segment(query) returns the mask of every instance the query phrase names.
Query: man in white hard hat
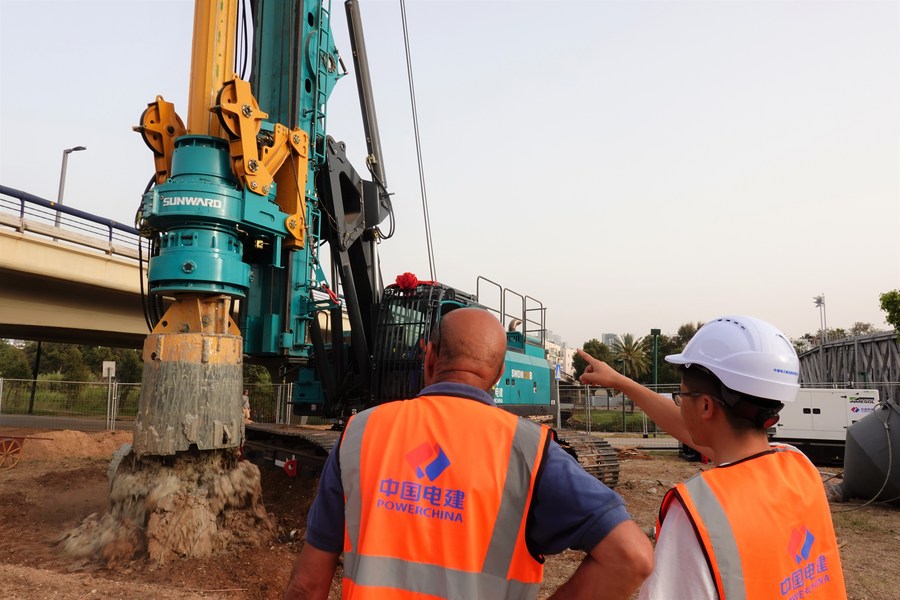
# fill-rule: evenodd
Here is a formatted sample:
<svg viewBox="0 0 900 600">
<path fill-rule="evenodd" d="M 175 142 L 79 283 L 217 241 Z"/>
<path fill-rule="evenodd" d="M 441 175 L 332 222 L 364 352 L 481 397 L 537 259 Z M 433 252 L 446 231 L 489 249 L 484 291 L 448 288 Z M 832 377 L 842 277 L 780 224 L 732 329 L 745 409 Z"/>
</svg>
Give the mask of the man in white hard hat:
<svg viewBox="0 0 900 600">
<path fill-rule="evenodd" d="M 711 459 L 716 468 L 702 472 L 667 492 L 657 522 L 656 568 L 640 591 L 640 600 L 683 598 L 731 600 L 845 599 L 846 593 L 834 528 L 820 475 L 806 457 L 791 446 L 768 444 L 767 428 L 773 426 L 784 403 L 794 401 L 798 390 L 799 362 L 790 340 L 771 324 L 748 316 L 725 316 L 703 325 L 681 354 L 667 356 L 666 361 L 679 365 L 682 377 L 680 391 L 667 398 L 648 389 L 580 350 L 588 365 L 580 381 L 619 390 L 640 406 L 659 427 Z"/>
</svg>

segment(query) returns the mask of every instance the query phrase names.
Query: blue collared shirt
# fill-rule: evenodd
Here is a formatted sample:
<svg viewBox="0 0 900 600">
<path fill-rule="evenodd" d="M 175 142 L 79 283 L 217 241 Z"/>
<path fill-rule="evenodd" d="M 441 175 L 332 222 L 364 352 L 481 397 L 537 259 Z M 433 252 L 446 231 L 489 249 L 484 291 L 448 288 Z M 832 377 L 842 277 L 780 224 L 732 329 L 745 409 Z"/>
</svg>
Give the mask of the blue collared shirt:
<svg viewBox="0 0 900 600">
<path fill-rule="evenodd" d="M 534 493 L 531 509 L 534 518 L 529 521 L 526 532 L 530 548 L 544 555 L 556 554 L 568 548 L 589 552 L 615 527 L 630 517 L 620 496 L 585 471 L 569 454 L 554 441 L 549 446 L 543 470 Z M 337 447 L 329 455 L 320 478 L 318 493 L 308 513 L 306 535 L 307 542 L 320 550 L 338 553 L 342 551 L 344 538 L 344 498 Z M 427 387 L 420 392 L 420 396 L 457 396 L 495 406 L 493 399 L 484 391 L 468 385 L 450 382 L 440 382 Z"/>
</svg>

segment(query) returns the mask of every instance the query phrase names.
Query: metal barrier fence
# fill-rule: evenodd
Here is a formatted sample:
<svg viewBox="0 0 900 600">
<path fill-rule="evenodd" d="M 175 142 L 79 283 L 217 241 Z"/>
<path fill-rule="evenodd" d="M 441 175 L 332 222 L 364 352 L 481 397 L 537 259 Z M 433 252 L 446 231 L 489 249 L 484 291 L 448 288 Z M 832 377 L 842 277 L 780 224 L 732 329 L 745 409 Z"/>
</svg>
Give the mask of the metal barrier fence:
<svg viewBox="0 0 900 600">
<path fill-rule="evenodd" d="M 0 426 L 91 431 L 132 428 L 140 396 L 141 385 L 136 383 L 100 382 L 78 382 L 0 378 Z M 561 384 L 559 388 L 559 403 L 562 417 L 561 430 L 584 432 L 606 438 L 614 446 L 634 446 L 646 448 L 678 449 L 678 442 L 661 429 L 627 396 L 597 387 Z M 334 423 L 334 419 L 294 416 L 291 407 L 294 383 L 283 384 L 256 384 L 244 385 L 249 397 L 252 421 L 262 423 L 321 425 Z M 677 390 L 676 385 L 661 385 L 658 392 L 665 395 Z"/>
<path fill-rule="evenodd" d="M 563 415 L 569 414 L 568 418 L 562 419 L 562 429 L 589 433 L 607 438 L 613 446 L 636 446 L 648 448 L 677 449 L 679 445 L 677 441 L 659 428 L 636 404 L 625 395 L 602 388 L 569 384 L 560 384 L 559 389 L 560 408 Z M 659 385 L 658 392 L 665 395 L 678 389 L 678 385 Z"/>
<path fill-rule="evenodd" d="M 71 429 L 85 431 L 99 431 L 111 429 L 132 429 L 141 391 L 141 384 L 110 382 L 79 382 L 0 378 L 0 426 L 48 429 Z M 283 423 L 316 425 L 329 424 L 334 420 L 311 417 L 299 417 L 292 414 L 290 401 L 294 384 L 263 384 L 245 385 L 250 400 L 251 420 L 262 423 Z"/>
<path fill-rule="evenodd" d="M 100 431 L 110 429 L 126 429 L 132 426 L 140 394 L 140 384 L 109 382 L 80 382 L 10 379 L 0 379 L 0 425 L 30 428 L 61 429 L 71 429 L 87 431 Z"/>
<path fill-rule="evenodd" d="M 73 429 L 87 431 L 100 431 L 108 429 L 131 429 L 140 397 L 141 385 L 136 383 L 100 382 L 80 382 L 0 378 L 0 426 L 53 429 Z M 586 386 L 560 385 L 559 395 L 563 416 L 562 429 L 587 432 L 612 437 L 628 438 L 635 445 L 634 439 L 641 440 L 640 445 L 650 447 L 666 447 L 675 445 L 674 440 L 663 432 L 632 402 L 621 394 L 611 395 L 605 389 Z M 252 384 L 243 386 L 249 397 L 251 420 L 255 422 L 317 425 L 330 424 L 335 420 L 313 417 L 299 417 L 292 414 L 291 405 L 294 383 L 282 384 Z"/>
</svg>

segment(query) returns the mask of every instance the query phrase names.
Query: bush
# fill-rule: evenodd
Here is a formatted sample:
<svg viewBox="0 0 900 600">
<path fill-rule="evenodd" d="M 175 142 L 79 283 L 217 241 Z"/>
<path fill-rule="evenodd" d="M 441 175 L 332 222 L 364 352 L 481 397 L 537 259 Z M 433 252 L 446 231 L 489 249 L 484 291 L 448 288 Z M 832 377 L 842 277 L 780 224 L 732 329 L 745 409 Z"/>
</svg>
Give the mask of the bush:
<svg viewBox="0 0 900 600">
<path fill-rule="evenodd" d="M 617 432 L 623 432 L 622 424 L 623 420 L 621 410 L 599 410 L 595 409 L 591 411 L 591 429 L 596 431 Z M 644 417 L 642 412 L 625 412 L 625 432 L 643 432 L 644 422 Z M 567 423 L 574 428 L 584 429 L 586 425 L 586 416 L 583 409 L 580 411 L 575 411 Z M 648 421 L 648 427 L 652 427 L 652 422 Z"/>
</svg>

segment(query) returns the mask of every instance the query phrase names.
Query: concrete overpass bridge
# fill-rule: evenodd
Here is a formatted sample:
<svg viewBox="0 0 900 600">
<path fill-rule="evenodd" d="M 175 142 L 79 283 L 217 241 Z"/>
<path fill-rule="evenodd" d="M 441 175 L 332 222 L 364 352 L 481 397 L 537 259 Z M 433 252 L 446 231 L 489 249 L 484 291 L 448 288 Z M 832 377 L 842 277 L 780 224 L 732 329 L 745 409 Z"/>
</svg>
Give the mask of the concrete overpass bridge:
<svg viewBox="0 0 900 600">
<path fill-rule="evenodd" d="M 0 186 L 0 338 L 140 348 L 148 331 L 141 298 L 141 276 L 146 290 L 146 268 L 140 270 L 139 237 L 135 228 L 55 203 L 12 188 Z"/>
</svg>

